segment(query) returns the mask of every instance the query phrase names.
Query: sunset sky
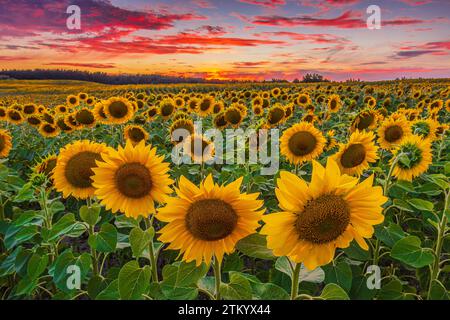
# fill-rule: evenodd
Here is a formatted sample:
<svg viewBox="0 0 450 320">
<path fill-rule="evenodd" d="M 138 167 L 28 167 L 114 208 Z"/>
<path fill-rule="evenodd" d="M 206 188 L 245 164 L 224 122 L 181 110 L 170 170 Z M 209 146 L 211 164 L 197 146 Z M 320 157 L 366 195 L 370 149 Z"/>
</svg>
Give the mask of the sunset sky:
<svg viewBox="0 0 450 320">
<path fill-rule="evenodd" d="M 345 80 L 352 77 L 367 80 L 393 79 L 397 77 L 450 77 L 450 0 L 391 0 L 387 1 L 343 0 L 177 0 L 170 1 L 136 0 L 39 0 L 0 0 L 0 69 L 59 68 L 120 73 L 154 73 L 214 79 L 253 79 L 258 80 L 280 78 L 291 80 L 309 72 L 317 72 L 333 80 Z M 76 3 L 81 9 L 81 30 L 69 30 L 66 26 L 66 7 Z M 369 30 L 366 25 L 368 5 L 377 5 L 382 9 L 381 30 Z"/>
</svg>

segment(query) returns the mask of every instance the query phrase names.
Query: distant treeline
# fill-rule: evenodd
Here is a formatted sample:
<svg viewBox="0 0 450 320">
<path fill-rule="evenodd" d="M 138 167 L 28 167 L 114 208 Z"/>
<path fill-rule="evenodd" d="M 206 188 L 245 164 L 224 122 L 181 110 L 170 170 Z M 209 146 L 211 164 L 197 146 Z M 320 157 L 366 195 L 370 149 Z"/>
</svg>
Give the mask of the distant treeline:
<svg viewBox="0 0 450 320">
<path fill-rule="evenodd" d="M 32 70 L 4 70 L 0 71 L 0 79 L 7 77 L 20 80 L 74 80 L 85 81 L 116 85 L 127 84 L 165 84 L 188 83 L 223 83 L 223 81 L 209 81 L 204 79 L 198 78 L 177 77 L 153 74 L 128 74 L 114 75 L 101 72 L 92 72 L 76 70 L 70 70 L 58 69 L 54 70 L 38 69 Z"/>
</svg>

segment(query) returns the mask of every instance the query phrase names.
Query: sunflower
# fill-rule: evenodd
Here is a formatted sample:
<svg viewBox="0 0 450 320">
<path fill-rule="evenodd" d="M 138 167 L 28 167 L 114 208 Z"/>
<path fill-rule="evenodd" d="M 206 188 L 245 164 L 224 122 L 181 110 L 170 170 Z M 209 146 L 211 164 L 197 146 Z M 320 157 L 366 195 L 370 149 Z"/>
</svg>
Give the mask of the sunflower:
<svg viewBox="0 0 450 320">
<path fill-rule="evenodd" d="M 0 107 L 0 121 L 3 121 L 7 119 L 7 109 L 5 107 L 1 106 Z"/>
<path fill-rule="evenodd" d="M 319 119 L 314 113 L 310 112 L 306 113 L 302 118 L 302 121 L 305 122 L 311 123 L 313 124 L 319 120 Z"/>
<path fill-rule="evenodd" d="M 267 117 L 267 122 L 269 125 L 273 127 L 283 122 L 285 117 L 285 111 L 284 107 L 280 104 L 275 104 L 268 110 Z"/>
<path fill-rule="evenodd" d="M 149 122 L 155 119 L 155 117 L 159 114 L 159 110 L 156 106 L 152 106 L 147 110 L 146 115 L 147 121 L 149 121 Z"/>
<path fill-rule="evenodd" d="M 27 104 L 26 103 L 23 107 L 23 114 L 27 117 L 36 113 L 37 113 L 37 106 L 35 104 L 31 103 Z"/>
<path fill-rule="evenodd" d="M 450 113 L 450 99 L 448 99 L 447 101 L 446 99 L 445 106 L 445 110 Z"/>
<path fill-rule="evenodd" d="M 311 124 L 306 122 L 302 122 L 294 125 L 285 131 L 280 139 L 280 146 L 281 154 L 285 156 L 290 163 L 297 164 L 315 159 L 322 153 L 326 142 L 326 140 L 321 132 Z"/>
<path fill-rule="evenodd" d="M 359 184 L 357 178 L 340 173 L 339 167 L 330 157 L 325 168 L 314 160 L 312 178 L 309 184 L 292 173 L 282 171 L 277 182 L 276 194 L 280 208 L 284 211 L 263 216 L 264 225 L 260 233 L 267 236 L 267 246 L 277 256 L 286 256 L 296 263 L 303 263 L 309 271 L 332 262 L 336 248 L 347 248 L 354 238 L 361 248 L 368 251 L 368 246 L 364 238 L 370 238 L 374 232 L 373 225 L 383 223 L 382 206 L 387 200 L 383 195 L 382 188 L 378 186 L 373 186 L 373 175 Z"/>
<path fill-rule="evenodd" d="M 9 110 L 8 108 L 6 115 L 8 122 L 12 123 L 13 124 L 19 124 L 23 122 L 24 120 L 24 118 L 21 112 L 15 109 L 11 108 Z"/>
<path fill-rule="evenodd" d="M 215 116 L 213 120 L 214 126 L 218 129 L 223 129 L 227 127 L 228 125 L 228 123 L 225 116 L 225 112 L 221 112 Z"/>
<path fill-rule="evenodd" d="M 402 140 L 411 134 L 411 127 L 409 123 L 402 114 L 401 116 L 396 118 L 392 117 L 386 119 L 381 125 L 378 130 L 378 142 L 381 148 L 388 150 L 393 148 L 397 146 Z"/>
<path fill-rule="evenodd" d="M 75 112 L 75 119 L 77 122 L 85 127 L 90 128 L 94 127 L 96 124 L 94 113 L 89 109 L 85 107 Z"/>
<path fill-rule="evenodd" d="M 178 96 L 173 99 L 173 100 L 177 109 L 180 109 L 184 107 L 185 105 L 185 101 L 182 96 Z"/>
<path fill-rule="evenodd" d="M 57 105 L 55 108 L 56 112 L 59 114 L 65 114 L 69 112 L 70 111 L 68 107 L 65 105 Z"/>
<path fill-rule="evenodd" d="M 135 125 L 127 125 L 124 129 L 124 136 L 126 140 L 130 140 L 131 141 L 133 145 L 137 145 L 139 142 L 144 141 L 144 142 L 148 140 L 149 136 L 148 132 L 143 128 L 141 126 Z"/>
<path fill-rule="evenodd" d="M 223 102 L 221 101 L 216 101 L 213 105 L 212 109 L 212 113 L 217 114 L 221 113 L 224 109 L 225 107 Z"/>
<path fill-rule="evenodd" d="M 309 105 L 311 104 L 311 100 L 310 96 L 306 93 L 300 93 L 296 99 L 296 103 L 301 107 L 304 108 Z"/>
<path fill-rule="evenodd" d="M 78 96 L 79 100 L 84 101 L 86 101 L 87 97 L 88 99 L 88 95 L 89 94 L 85 93 L 82 92 L 78 94 Z"/>
<path fill-rule="evenodd" d="M 32 171 L 35 173 L 40 174 L 44 174 L 49 180 L 53 181 L 53 173 L 56 166 L 57 160 L 57 155 L 55 154 L 51 154 L 42 159 L 33 167 Z"/>
<path fill-rule="evenodd" d="M 96 122 L 105 124 L 108 123 L 108 117 L 105 113 L 104 108 L 104 104 L 101 102 L 97 102 L 92 110 L 92 112 L 93 114 Z"/>
<path fill-rule="evenodd" d="M 174 122 L 180 119 L 188 119 L 190 118 L 189 114 L 183 111 L 177 111 L 172 117 L 172 121 Z"/>
<path fill-rule="evenodd" d="M 199 99 L 195 98 L 191 98 L 187 103 L 187 109 L 192 113 L 197 112 L 200 101 Z"/>
<path fill-rule="evenodd" d="M 38 115 L 32 115 L 28 117 L 27 116 L 26 122 L 27 120 L 28 124 L 34 127 L 39 127 L 42 121 L 41 120 Z"/>
<path fill-rule="evenodd" d="M 262 106 L 260 105 L 254 105 L 252 106 L 253 114 L 256 116 L 262 116 L 264 114 L 264 110 Z"/>
<path fill-rule="evenodd" d="M 416 177 L 427 171 L 429 166 L 432 162 L 431 143 L 429 139 L 423 139 L 416 135 L 411 135 L 402 141 L 394 152 L 394 156 L 391 160 L 391 165 L 395 158 L 399 157 L 397 165 L 393 168 L 393 176 L 394 176 L 401 180 L 411 181 Z"/>
<path fill-rule="evenodd" d="M 64 117 L 64 121 L 67 126 L 73 129 L 79 129 L 83 126 L 77 122 L 75 118 L 75 113 L 71 113 L 73 114 L 69 114 Z"/>
<path fill-rule="evenodd" d="M 343 174 L 354 175 L 360 176 L 365 169 L 369 168 L 369 164 L 375 162 L 378 158 L 377 152 L 378 148 L 373 141 L 376 136 L 371 132 L 361 131 L 356 130 L 351 136 L 347 144 L 340 144 L 340 149 L 332 158 L 335 160 Z"/>
<path fill-rule="evenodd" d="M 197 164 L 205 162 L 210 161 L 214 158 L 215 152 L 214 143 L 207 139 L 202 135 L 196 134 L 194 133 L 188 137 L 184 140 L 183 145 L 184 154 L 189 155 L 192 160 Z"/>
<path fill-rule="evenodd" d="M 197 111 L 199 115 L 203 117 L 207 116 L 211 113 L 213 109 L 214 99 L 210 96 L 204 96 L 199 102 L 198 109 Z"/>
<path fill-rule="evenodd" d="M 96 99 L 93 97 L 88 97 L 85 101 L 85 103 L 89 106 L 91 106 L 95 104 L 96 103 Z"/>
<path fill-rule="evenodd" d="M 334 147 L 338 145 L 338 143 L 335 137 L 335 131 L 333 130 L 329 130 L 325 135 L 326 140 L 326 144 L 325 145 L 324 150 L 328 151 L 333 149 Z"/>
<path fill-rule="evenodd" d="M 359 113 L 355 118 L 352 123 L 351 127 L 351 131 L 360 130 L 358 131 L 366 130 L 370 130 L 376 127 L 379 116 L 377 112 L 375 110 L 367 109 L 369 110 L 364 110 Z"/>
<path fill-rule="evenodd" d="M 333 113 L 335 113 L 339 111 L 342 105 L 342 102 L 339 95 L 334 94 L 330 96 L 328 100 L 328 110 Z"/>
<path fill-rule="evenodd" d="M 94 173 L 92 185 L 96 188 L 95 194 L 105 208 L 115 213 L 119 211 L 123 213 L 128 217 L 138 218 L 140 216 L 146 217 L 150 214 L 155 212 L 154 203 L 156 201 L 161 203 L 165 202 L 165 197 L 172 192 L 170 186 L 173 182 L 169 177 L 169 164 L 163 161 L 164 157 L 156 155 L 156 148 L 152 148 L 151 145 L 146 146 L 143 140 L 135 146 L 129 141 L 127 141 L 125 148 L 121 147 L 117 150 L 112 150 L 108 153 L 102 153 L 102 161 L 96 158 L 97 168 L 92 169 Z"/>
<path fill-rule="evenodd" d="M 181 118 L 173 122 L 169 129 L 171 140 L 172 142 L 176 144 L 181 142 L 188 136 L 193 134 L 195 130 L 194 124 L 192 120 L 190 119 L 185 118 Z"/>
<path fill-rule="evenodd" d="M 376 106 L 377 102 L 375 98 L 371 96 L 367 96 L 364 100 L 365 104 L 366 102 L 367 107 L 372 109 L 373 108 Z"/>
<path fill-rule="evenodd" d="M 278 88 L 275 88 L 271 90 L 271 93 L 272 97 L 277 98 L 280 96 L 281 92 L 282 91 Z"/>
<path fill-rule="evenodd" d="M 103 110 L 105 114 L 108 118 L 108 123 L 115 124 L 122 124 L 127 122 L 134 116 L 134 111 L 132 103 L 128 100 L 124 98 L 120 97 L 112 97 L 105 101 L 104 102 L 104 106 Z"/>
<path fill-rule="evenodd" d="M 41 123 L 38 130 L 39 132 L 43 137 L 50 138 L 58 136 L 60 132 L 60 130 L 58 126 L 50 123 L 46 123 L 45 122 Z"/>
<path fill-rule="evenodd" d="M 79 100 L 78 96 L 73 95 L 69 95 L 68 97 L 67 95 L 66 101 L 67 105 L 72 106 L 70 107 L 74 107 L 78 106 L 80 101 Z"/>
<path fill-rule="evenodd" d="M 439 125 L 440 124 L 436 121 L 430 118 L 426 119 L 421 119 L 417 120 L 412 123 L 412 130 L 414 134 L 419 136 L 424 139 L 429 139 L 432 143 L 436 138 L 436 130 Z"/>
<path fill-rule="evenodd" d="M 165 120 L 171 117 L 174 112 L 175 112 L 176 108 L 175 104 L 173 100 L 169 98 L 165 98 L 167 99 L 162 100 L 159 105 L 159 113 L 164 120 L 165 118 Z"/>
<path fill-rule="evenodd" d="M 243 115 L 237 104 L 234 104 L 225 110 L 225 112 L 224 116 L 227 123 L 235 128 L 239 127 L 243 120 Z"/>
<path fill-rule="evenodd" d="M 12 149 L 12 140 L 11 136 L 8 131 L 0 129 L 0 158 L 4 158 L 8 157 L 9 154 L 11 149 Z"/>
<path fill-rule="evenodd" d="M 258 200 L 259 193 L 246 194 L 240 192 L 243 177 L 227 185 L 221 185 L 215 184 L 211 174 L 198 187 L 183 176 L 180 178 L 178 187 L 176 191 L 178 197 L 168 198 L 166 206 L 158 210 L 156 219 L 169 223 L 159 231 L 160 235 L 159 240 L 164 243 L 169 243 L 168 249 L 179 250 L 186 262 L 195 261 L 197 266 L 204 262 L 209 265 L 213 256 L 221 264 L 224 254 L 229 254 L 233 252 L 236 244 L 239 240 L 255 232 L 259 226 L 259 222 L 264 212 L 262 200 Z"/>
<path fill-rule="evenodd" d="M 95 188 L 92 185 L 92 177 L 94 172 L 91 170 L 97 166 L 96 161 L 101 159 L 101 153 L 109 153 L 109 148 L 104 144 L 97 143 L 86 140 L 82 140 L 67 145 L 61 149 L 54 172 L 53 176 L 55 183 L 55 188 L 62 193 L 65 198 L 69 197 L 71 195 L 80 199 L 85 199 L 94 195 Z"/>
</svg>

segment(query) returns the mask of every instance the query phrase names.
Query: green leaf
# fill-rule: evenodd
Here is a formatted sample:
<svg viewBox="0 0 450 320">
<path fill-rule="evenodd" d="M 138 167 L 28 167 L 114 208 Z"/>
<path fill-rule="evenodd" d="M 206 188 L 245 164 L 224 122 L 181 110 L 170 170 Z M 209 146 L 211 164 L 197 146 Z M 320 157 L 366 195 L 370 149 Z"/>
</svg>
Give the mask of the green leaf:
<svg viewBox="0 0 450 320">
<path fill-rule="evenodd" d="M 198 296 L 198 289 L 194 287 L 184 287 L 174 286 L 163 283 L 160 284 L 160 289 L 162 293 L 167 299 L 172 300 L 193 300 L 197 298 Z"/>
<path fill-rule="evenodd" d="M 102 225 L 99 233 L 91 235 L 89 238 L 89 245 L 96 250 L 100 252 L 106 253 L 115 252 L 116 248 L 118 237 L 116 228 L 110 224 L 106 223 Z"/>
<path fill-rule="evenodd" d="M 434 256 L 430 249 L 423 249 L 421 246 L 421 241 L 418 237 L 414 236 L 409 236 L 396 242 L 392 249 L 391 254 L 392 257 L 411 266 L 415 268 L 420 268 L 431 264 L 434 260 Z"/>
<path fill-rule="evenodd" d="M 372 300 L 375 295 L 377 291 L 369 289 L 367 285 L 367 278 L 364 276 L 360 275 L 352 279 L 352 287 L 350 293 L 350 295 L 351 299 L 356 300 Z"/>
<path fill-rule="evenodd" d="M 410 212 L 414 212 L 413 208 L 404 200 L 400 199 L 394 199 L 393 201 L 393 205 L 399 209 L 405 211 Z"/>
<path fill-rule="evenodd" d="M 332 283 L 328 283 L 324 288 L 320 296 L 320 298 L 321 298 L 325 300 L 349 300 L 349 298 L 347 294 L 344 289 L 342 289 L 339 285 Z"/>
<path fill-rule="evenodd" d="M 19 227 L 15 227 L 14 225 L 10 225 L 7 230 L 5 236 L 4 243 L 7 249 L 10 250 L 15 247 L 29 240 L 38 234 L 38 227 L 34 225 L 31 225 Z"/>
<path fill-rule="evenodd" d="M 434 207 L 433 203 L 430 202 L 425 200 L 415 198 L 413 199 L 407 200 L 408 203 L 416 209 L 420 211 L 433 211 Z"/>
<path fill-rule="evenodd" d="M 284 289 L 272 283 L 256 283 L 251 285 L 257 299 L 264 300 L 287 300 L 291 297 L 290 296 Z"/>
<path fill-rule="evenodd" d="M 61 254 L 60 254 L 56 260 L 54 267 L 53 274 L 53 278 L 56 285 L 59 289 L 65 292 L 69 292 L 74 290 L 69 289 L 67 285 L 67 280 L 72 274 L 67 272 L 69 267 L 74 265 L 80 267 L 80 281 L 82 282 L 86 277 L 90 269 L 91 265 L 91 258 L 89 254 L 85 253 L 78 256 L 74 256 L 73 252 L 69 249 L 68 249 Z"/>
<path fill-rule="evenodd" d="M 272 251 L 267 248 L 267 242 L 266 237 L 260 234 L 257 233 L 250 235 L 245 238 L 241 240 L 237 243 L 237 249 L 246 255 L 250 257 L 267 260 L 270 260 L 275 258 Z"/>
<path fill-rule="evenodd" d="M 248 280 L 243 276 L 239 273 L 235 272 L 230 272 L 230 279 L 229 283 L 221 283 L 220 288 L 220 292 L 222 296 L 225 300 L 248 300 L 252 299 L 252 292 L 250 284 Z"/>
<path fill-rule="evenodd" d="M 382 285 L 381 289 L 380 289 L 378 297 L 382 300 L 402 300 L 404 297 L 403 291 L 403 287 L 400 281 L 396 279 L 394 279 L 385 285 Z"/>
<path fill-rule="evenodd" d="M 90 207 L 89 207 L 85 205 L 79 209 L 80 218 L 89 225 L 91 226 L 95 226 L 99 219 L 101 208 L 99 205 L 94 205 Z"/>
<path fill-rule="evenodd" d="M 431 287 L 430 295 L 430 299 L 433 300 L 450 300 L 450 298 L 449 293 L 441 282 L 437 280 L 433 280 Z"/>
<path fill-rule="evenodd" d="M 86 230 L 85 226 L 81 223 L 75 220 L 75 217 L 73 213 L 68 213 L 58 220 L 53 226 L 51 230 L 49 230 L 48 235 L 43 235 L 45 241 L 50 242 L 57 240 L 62 236 L 74 237 L 78 237 L 80 235 Z"/>
<path fill-rule="evenodd" d="M 91 299 L 96 299 L 99 293 L 100 293 L 107 288 L 108 284 L 106 279 L 101 276 L 94 276 L 89 280 L 87 288 L 88 294 Z"/>
<path fill-rule="evenodd" d="M 137 300 L 142 298 L 142 294 L 146 292 L 148 288 L 151 277 L 151 271 L 149 266 L 147 265 L 142 268 L 140 268 L 137 261 L 130 261 L 122 267 L 119 273 L 118 282 L 119 295 L 122 300 Z"/>
<path fill-rule="evenodd" d="M 311 271 L 307 269 L 303 264 L 301 267 L 299 278 L 299 283 L 304 282 L 316 283 L 320 283 L 324 281 L 325 277 L 324 271 L 320 267 L 315 269 Z M 283 257 L 278 258 L 275 264 L 275 268 L 281 272 L 282 272 L 289 276 L 292 281 L 293 273 L 293 269 L 296 265 L 292 262 L 292 268 L 288 258 L 283 256 Z"/>
<path fill-rule="evenodd" d="M 98 300 L 116 300 L 120 299 L 118 284 L 118 280 L 116 279 L 111 282 L 106 288 L 97 295 L 95 299 Z"/>
<path fill-rule="evenodd" d="M 29 278 L 33 280 L 39 277 L 45 270 L 47 266 L 49 259 L 48 255 L 46 255 L 42 256 L 36 253 L 31 256 L 31 257 L 28 262 L 27 272 L 29 277 Z"/>
<path fill-rule="evenodd" d="M 331 264 L 323 267 L 325 274 L 325 278 L 324 282 L 327 284 L 334 283 L 342 287 L 345 291 L 350 292 L 352 285 L 352 271 L 348 263 L 341 261 L 334 266 Z"/>
<path fill-rule="evenodd" d="M 377 228 L 376 227 L 375 233 L 376 237 L 380 240 L 386 245 L 391 248 L 393 247 L 395 243 L 403 238 L 407 235 L 400 226 L 396 224 L 391 222 L 388 226 L 381 226 Z"/>
<path fill-rule="evenodd" d="M 187 287 L 196 284 L 200 279 L 206 275 L 208 268 L 204 263 L 197 267 L 194 261 L 189 263 L 181 262 L 176 262 L 170 265 L 165 265 L 162 272 L 163 276 L 163 284 L 170 285 L 176 287 Z"/>
<path fill-rule="evenodd" d="M 152 239 L 152 235 L 148 232 L 143 230 L 139 227 L 136 227 L 131 230 L 129 237 L 129 242 L 132 250 L 133 256 L 138 258 L 144 256 L 144 250 L 149 246 Z"/>
</svg>

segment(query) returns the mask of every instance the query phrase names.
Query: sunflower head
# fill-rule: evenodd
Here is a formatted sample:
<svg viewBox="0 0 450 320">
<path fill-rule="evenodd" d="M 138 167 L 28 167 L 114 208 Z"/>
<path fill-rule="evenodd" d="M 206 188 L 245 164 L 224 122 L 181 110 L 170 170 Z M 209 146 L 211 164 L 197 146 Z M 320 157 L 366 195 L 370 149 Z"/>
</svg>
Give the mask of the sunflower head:
<svg viewBox="0 0 450 320">
<path fill-rule="evenodd" d="M 336 248 L 347 248 L 354 238 L 361 248 L 368 250 L 368 245 L 363 238 L 370 238 L 374 232 L 373 225 L 383 222 L 382 205 L 386 202 L 387 198 L 383 196 L 381 187 L 373 187 L 373 175 L 358 185 L 358 179 L 346 175 L 342 175 L 336 162 L 329 157 L 325 168 L 313 160 L 313 167 L 312 178 L 309 184 L 292 173 L 282 171 L 277 182 L 276 194 L 282 212 L 267 215 L 263 216 L 264 225 L 260 233 L 267 236 L 267 245 L 276 256 L 287 256 L 296 263 L 302 263 L 310 270 L 329 263 L 333 259 Z"/>
<path fill-rule="evenodd" d="M 148 140 L 149 136 L 148 132 L 143 128 L 141 126 L 135 125 L 127 125 L 124 130 L 124 136 L 126 140 L 130 140 L 133 145 L 136 145 L 142 141 L 144 141 L 144 142 Z"/>
<path fill-rule="evenodd" d="M 185 154 L 189 155 L 193 162 L 198 164 L 209 161 L 214 159 L 215 153 L 214 143 L 212 142 L 202 135 L 196 134 L 192 134 L 185 139 L 183 143 L 184 150 Z"/>
<path fill-rule="evenodd" d="M 157 202 L 164 203 L 167 195 L 171 193 L 170 185 L 174 182 L 169 177 L 169 164 L 163 161 L 163 156 L 156 155 L 156 148 L 152 148 L 151 145 L 146 146 L 143 140 L 135 146 L 128 140 L 124 149 L 120 146 L 118 150 L 111 150 L 107 153 L 103 153 L 101 159 L 96 159 L 96 167 L 93 169 L 92 184 L 95 188 L 95 195 L 107 209 L 115 213 L 119 211 L 123 213 L 128 217 L 133 217 L 137 219 L 140 215 L 145 217 L 155 212 L 154 203 Z"/>
<path fill-rule="evenodd" d="M 59 127 L 57 125 L 45 122 L 44 122 L 40 124 L 39 129 L 40 134 L 44 137 L 49 138 L 55 137 L 59 135 L 60 131 Z"/>
<path fill-rule="evenodd" d="M 134 108 L 132 103 L 128 100 L 124 98 L 120 97 L 113 97 L 103 102 L 103 111 L 107 118 L 108 123 L 115 124 L 122 124 L 127 122 L 133 117 L 134 113 Z"/>
<path fill-rule="evenodd" d="M 335 94 L 334 94 L 330 96 L 328 100 L 328 110 L 333 113 L 334 113 L 338 112 L 342 105 L 342 102 L 339 95 Z"/>
<path fill-rule="evenodd" d="M 193 121 L 190 119 L 185 118 L 181 118 L 173 122 L 169 129 L 171 139 L 173 143 L 178 144 L 176 143 L 181 143 L 186 137 L 191 135 L 194 134 L 195 129 Z"/>
<path fill-rule="evenodd" d="M 165 243 L 170 243 L 167 249 L 179 250 L 186 262 L 195 261 L 198 266 L 204 261 L 208 266 L 213 256 L 221 263 L 224 254 L 233 252 L 236 244 L 239 240 L 255 232 L 259 225 L 259 221 L 264 211 L 260 209 L 264 202 L 257 200 L 258 194 L 248 194 L 239 192 L 243 177 L 227 185 L 221 185 L 215 184 L 210 174 L 198 187 L 182 176 L 176 189 L 177 197 L 168 199 L 166 206 L 158 211 L 156 218 L 168 224 L 160 230 L 159 240 Z"/>
<path fill-rule="evenodd" d="M 285 111 L 284 107 L 280 104 L 275 104 L 268 110 L 267 117 L 267 123 L 271 126 L 275 126 L 281 123 L 285 120 Z"/>
<path fill-rule="evenodd" d="M 423 139 L 416 135 L 411 135 L 403 140 L 394 152 L 394 156 L 391 160 L 391 166 L 395 160 L 398 163 L 394 166 L 393 175 L 401 180 L 411 181 L 416 177 L 427 171 L 429 166 L 432 162 L 431 143 L 429 139 Z"/>
<path fill-rule="evenodd" d="M 227 127 L 228 125 L 228 123 L 225 116 L 225 112 L 221 112 L 215 116 L 213 120 L 214 126 L 218 129 L 223 129 Z"/>
<path fill-rule="evenodd" d="M 170 98 L 165 98 L 167 99 L 162 100 L 159 105 L 159 112 L 160 116 L 164 119 L 166 119 L 170 118 L 173 114 L 175 112 L 176 108 L 174 101 Z"/>
<path fill-rule="evenodd" d="M 78 96 L 73 95 L 69 95 L 68 97 L 67 95 L 66 101 L 67 105 L 73 107 L 75 107 L 79 105 L 80 101 Z"/>
<path fill-rule="evenodd" d="M 339 166 L 341 172 L 345 174 L 358 176 L 362 174 L 364 170 L 369 168 L 369 164 L 375 162 L 378 158 L 377 152 L 378 148 L 373 141 L 375 137 L 373 133 L 365 131 L 361 132 L 357 130 L 351 135 L 348 144 L 341 144 L 340 149 L 333 157 L 333 158 Z"/>
<path fill-rule="evenodd" d="M 285 131 L 280 139 L 280 146 L 281 154 L 285 156 L 290 163 L 297 164 L 317 158 L 323 151 L 326 141 L 326 140 L 321 132 L 311 124 L 307 122 L 303 122 L 294 125 Z"/>
<path fill-rule="evenodd" d="M 4 158 L 8 157 L 9 154 L 11 149 L 12 149 L 12 138 L 8 131 L 1 129 L 0 130 L 0 158 Z"/>
<path fill-rule="evenodd" d="M 94 113 L 89 109 L 85 107 L 76 112 L 75 115 L 75 119 L 77 122 L 85 127 L 91 128 L 95 126 L 96 123 Z"/>
<path fill-rule="evenodd" d="M 63 149 L 60 150 L 53 176 L 56 189 L 61 192 L 65 198 L 69 197 L 71 195 L 80 199 L 85 199 L 94 195 L 95 189 L 92 184 L 93 169 L 97 166 L 96 161 L 102 160 L 102 153 L 108 153 L 110 149 L 106 145 L 84 140 L 66 145 Z"/>
<path fill-rule="evenodd" d="M 232 104 L 230 107 L 225 110 L 225 112 L 224 116 L 227 123 L 235 128 L 239 127 L 242 122 L 244 118 L 240 108 L 239 108 L 238 104 Z"/>
</svg>

